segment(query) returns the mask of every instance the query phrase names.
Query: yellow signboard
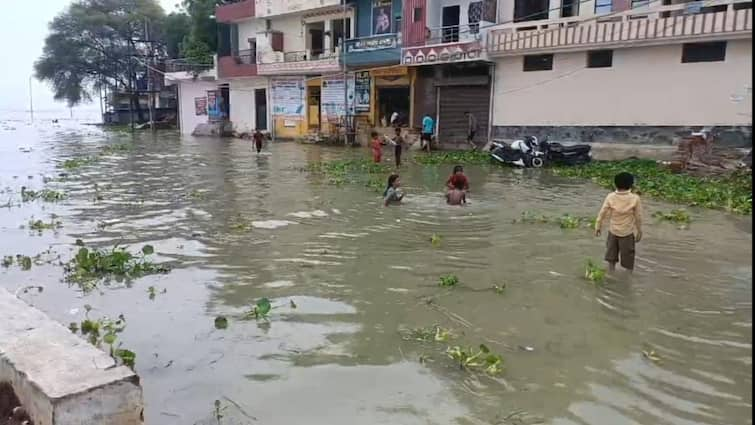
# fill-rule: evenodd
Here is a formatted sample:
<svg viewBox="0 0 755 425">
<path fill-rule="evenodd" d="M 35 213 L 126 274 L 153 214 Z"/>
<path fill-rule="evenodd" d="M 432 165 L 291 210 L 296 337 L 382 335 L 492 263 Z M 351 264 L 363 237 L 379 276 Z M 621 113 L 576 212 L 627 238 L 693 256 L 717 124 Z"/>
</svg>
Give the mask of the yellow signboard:
<svg viewBox="0 0 755 425">
<path fill-rule="evenodd" d="M 395 67 L 376 69 L 370 71 L 371 77 L 384 77 L 399 76 L 403 76 L 408 74 L 408 68 L 405 66 L 395 66 Z"/>
</svg>

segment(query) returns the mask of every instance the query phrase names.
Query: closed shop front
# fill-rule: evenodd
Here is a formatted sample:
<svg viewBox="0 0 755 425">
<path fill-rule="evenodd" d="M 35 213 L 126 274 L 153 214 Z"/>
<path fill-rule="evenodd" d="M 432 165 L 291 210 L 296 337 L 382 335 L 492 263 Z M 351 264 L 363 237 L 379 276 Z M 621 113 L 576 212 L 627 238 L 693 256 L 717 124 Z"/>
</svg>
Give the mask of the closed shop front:
<svg viewBox="0 0 755 425">
<path fill-rule="evenodd" d="M 458 147 L 463 149 L 467 142 L 468 120 L 464 112 L 470 112 L 475 118 L 477 122 L 477 130 L 474 141 L 480 146 L 487 142 L 487 134 L 489 115 L 490 83 L 475 85 L 451 85 L 439 86 L 438 137 L 439 143 L 445 148 Z"/>
</svg>

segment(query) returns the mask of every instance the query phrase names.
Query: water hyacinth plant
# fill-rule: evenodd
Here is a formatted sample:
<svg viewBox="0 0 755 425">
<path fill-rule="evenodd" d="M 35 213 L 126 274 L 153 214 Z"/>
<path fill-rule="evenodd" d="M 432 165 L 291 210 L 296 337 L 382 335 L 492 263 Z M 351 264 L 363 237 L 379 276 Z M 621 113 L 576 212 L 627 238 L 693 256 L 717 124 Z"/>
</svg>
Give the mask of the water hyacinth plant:
<svg viewBox="0 0 755 425">
<path fill-rule="evenodd" d="M 449 347 L 446 351 L 447 355 L 458 363 L 460 369 L 465 370 L 481 370 L 490 375 L 495 375 L 503 372 L 503 357 L 499 354 L 492 353 L 486 345 L 480 343 L 478 351 L 471 347 L 466 349 L 459 346 Z"/>
<path fill-rule="evenodd" d="M 116 246 L 109 250 L 103 250 L 91 249 L 81 246 L 76 254 L 64 267 L 66 275 L 66 281 L 79 284 L 85 291 L 93 289 L 97 280 L 117 278 L 130 279 L 152 274 L 169 272 L 169 267 L 155 264 L 148 260 L 148 256 L 154 253 L 154 248 L 150 245 L 143 245 L 141 253 L 136 255 L 131 253 L 124 248 Z"/>
<path fill-rule="evenodd" d="M 594 263 L 592 259 L 587 259 L 585 266 L 585 272 L 584 276 L 587 280 L 592 282 L 596 284 L 601 284 L 604 282 L 606 274 L 606 270 L 598 265 Z"/>
<path fill-rule="evenodd" d="M 457 276 L 451 274 L 449 275 L 445 275 L 440 277 L 439 282 L 439 286 L 444 287 L 452 287 L 456 286 L 459 282 L 459 280 Z"/>
</svg>

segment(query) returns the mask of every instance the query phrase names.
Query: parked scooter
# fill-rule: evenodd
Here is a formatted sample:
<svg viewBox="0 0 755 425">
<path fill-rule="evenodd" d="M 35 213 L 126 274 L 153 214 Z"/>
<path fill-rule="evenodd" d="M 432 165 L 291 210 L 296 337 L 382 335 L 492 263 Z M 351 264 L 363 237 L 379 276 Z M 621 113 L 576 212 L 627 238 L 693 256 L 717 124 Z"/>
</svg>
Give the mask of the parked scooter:
<svg viewBox="0 0 755 425">
<path fill-rule="evenodd" d="M 581 144 L 565 146 L 557 142 L 548 142 L 547 139 L 541 142 L 540 146 L 540 150 L 545 153 L 547 162 L 562 165 L 577 165 L 586 163 L 591 161 L 592 157 L 591 152 L 591 146 L 587 144 Z"/>
<path fill-rule="evenodd" d="M 516 140 L 510 145 L 500 142 L 495 141 L 491 143 L 490 152 L 492 157 L 499 162 L 525 168 L 528 167 L 540 168 L 545 164 L 546 154 L 541 150 L 540 144 L 535 136 L 528 136 L 521 140 Z"/>
</svg>

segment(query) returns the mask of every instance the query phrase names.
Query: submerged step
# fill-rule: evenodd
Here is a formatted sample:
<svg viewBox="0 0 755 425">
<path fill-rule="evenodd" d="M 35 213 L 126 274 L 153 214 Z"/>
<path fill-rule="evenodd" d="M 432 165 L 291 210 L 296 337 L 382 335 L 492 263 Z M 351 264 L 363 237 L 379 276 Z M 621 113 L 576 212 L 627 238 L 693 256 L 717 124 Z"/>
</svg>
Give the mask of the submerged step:
<svg viewBox="0 0 755 425">
<path fill-rule="evenodd" d="M 10 383 L 18 398 L 35 425 L 76 425 L 85 424 L 142 425 L 143 399 L 138 376 L 129 368 L 117 365 L 109 355 L 73 334 L 65 327 L 37 309 L 27 304 L 0 287 L 0 382 Z"/>
</svg>

